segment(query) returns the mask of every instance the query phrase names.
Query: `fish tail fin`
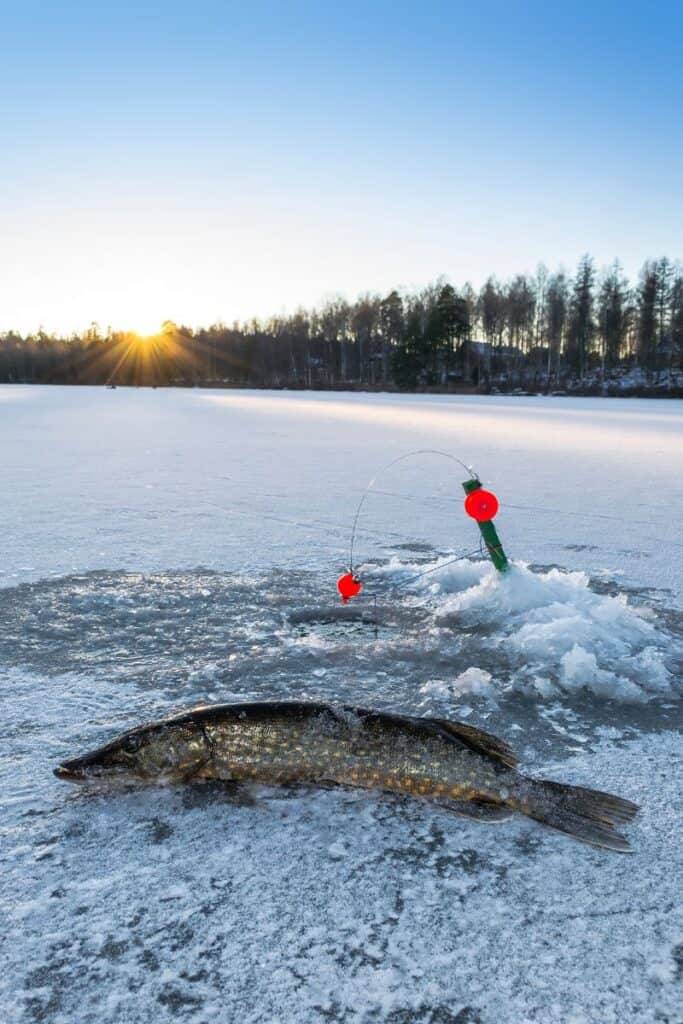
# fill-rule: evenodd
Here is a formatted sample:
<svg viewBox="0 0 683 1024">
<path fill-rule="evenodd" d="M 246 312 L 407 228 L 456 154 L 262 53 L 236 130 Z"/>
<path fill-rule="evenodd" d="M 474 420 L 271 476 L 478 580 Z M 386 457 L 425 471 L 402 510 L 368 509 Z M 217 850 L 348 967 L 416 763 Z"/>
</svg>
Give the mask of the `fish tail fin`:
<svg viewBox="0 0 683 1024">
<path fill-rule="evenodd" d="M 568 834 L 581 841 L 600 847 L 622 852 L 630 852 L 631 848 L 627 839 L 616 828 L 629 822 L 638 812 L 638 805 L 617 796 L 599 791 L 546 780 L 534 780 L 526 794 L 521 810 L 530 817 L 550 827 Z"/>
</svg>

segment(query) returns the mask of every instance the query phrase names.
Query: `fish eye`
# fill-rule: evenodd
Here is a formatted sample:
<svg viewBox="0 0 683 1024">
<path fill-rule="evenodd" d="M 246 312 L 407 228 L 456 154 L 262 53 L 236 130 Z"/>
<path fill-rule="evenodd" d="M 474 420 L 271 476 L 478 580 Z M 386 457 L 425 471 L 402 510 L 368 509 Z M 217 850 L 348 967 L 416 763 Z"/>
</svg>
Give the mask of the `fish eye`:
<svg viewBox="0 0 683 1024">
<path fill-rule="evenodd" d="M 141 743 L 140 736 L 130 736 L 123 740 L 122 745 L 123 750 L 128 753 L 135 753 L 139 750 Z"/>
</svg>

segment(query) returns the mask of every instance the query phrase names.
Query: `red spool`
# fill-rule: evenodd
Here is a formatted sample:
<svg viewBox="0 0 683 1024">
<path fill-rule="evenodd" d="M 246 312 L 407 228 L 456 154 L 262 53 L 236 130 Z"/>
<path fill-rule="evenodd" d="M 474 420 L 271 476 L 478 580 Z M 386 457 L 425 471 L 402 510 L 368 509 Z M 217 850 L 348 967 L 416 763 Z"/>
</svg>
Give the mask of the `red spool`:
<svg viewBox="0 0 683 1024">
<path fill-rule="evenodd" d="M 487 522 L 492 520 L 497 514 L 499 507 L 499 503 L 497 497 L 491 492 L 478 488 L 467 495 L 464 502 L 465 512 L 478 522 Z"/>
<path fill-rule="evenodd" d="M 337 588 L 341 597 L 342 603 L 347 604 L 350 599 L 358 595 L 362 588 L 362 582 L 352 572 L 348 572 L 340 577 L 337 582 Z"/>
</svg>

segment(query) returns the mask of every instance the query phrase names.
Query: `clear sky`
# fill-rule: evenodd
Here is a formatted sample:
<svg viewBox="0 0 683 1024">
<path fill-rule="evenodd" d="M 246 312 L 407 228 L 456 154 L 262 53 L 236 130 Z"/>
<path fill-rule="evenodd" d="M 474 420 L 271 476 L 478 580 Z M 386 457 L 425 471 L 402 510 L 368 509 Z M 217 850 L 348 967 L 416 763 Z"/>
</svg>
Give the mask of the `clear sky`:
<svg viewBox="0 0 683 1024">
<path fill-rule="evenodd" d="M 683 256 L 683 3 L 644 3 L 388 2 L 203 2 L 4 2 L 0 21 L 0 328 L 76 330 L 91 322 L 151 332 L 166 318 L 193 325 L 291 310 L 333 295 L 421 286 L 441 275 L 457 284 L 534 269 L 539 261 L 571 268 L 589 250 L 601 265 L 618 257 L 632 277 L 646 257 Z"/>
</svg>

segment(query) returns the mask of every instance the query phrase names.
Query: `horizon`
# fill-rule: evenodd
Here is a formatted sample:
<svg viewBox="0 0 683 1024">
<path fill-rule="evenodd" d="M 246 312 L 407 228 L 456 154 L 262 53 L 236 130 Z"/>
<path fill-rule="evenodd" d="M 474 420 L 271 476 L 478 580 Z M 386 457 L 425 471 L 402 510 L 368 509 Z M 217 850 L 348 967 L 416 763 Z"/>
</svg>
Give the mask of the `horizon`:
<svg viewBox="0 0 683 1024">
<path fill-rule="evenodd" d="M 490 274 L 475 287 L 471 281 L 453 283 L 445 274 L 418 286 L 394 286 L 381 293 L 366 288 L 355 295 L 346 295 L 336 291 L 331 291 L 312 304 L 292 303 L 290 308 L 257 315 L 248 315 L 243 318 L 219 319 L 212 322 L 184 323 L 167 316 L 149 330 L 141 330 L 136 326 L 107 324 L 91 319 L 81 326 L 64 331 L 49 328 L 42 324 L 28 332 L 0 326 L 0 336 L 34 337 L 41 333 L 55 339 L 83 338 L 92 333 L 93 326 L 101 338 L 119 335 L 137 336 L 143 341 L 164 335 L 167 325 L 194 333 L 216 329 L 247 331 L 254 323 L 266 330 L 272 321 L 294 318 L 298 314 L 309 316 L 321 311 L 328 302 L 342 301 L 352 309 L 366 298 L 381 300 L 396 292 L 403 302 L 412 298 L 417 300 L 429 290 L 451 284 L 459 295 L 465 287 L 473 286 L 475 294 L 480 294 L 488 280 L 492 280 L 504 289 L 518 276 L 526 277 L 533 285 L 536 275 L 543 268 L 551 279 L 554 275 L 565 274 L 569 287 L 573 283 L 577 269 L 564 266 L 550 268 L 541 261 L 533 272 L 520 271 L 505 278 Z M 623 273 L 627 289 L 633 296 L 643 269 L 666 259 L 675 273 L 683 272 L 683 261 L 663 255 L 644 258 L 637 272 L 631 277 L 624 271 L 622 262 L 616 258 L 610 265 L 597 266 L 591 254 L 586 252 L 580 259 L 587 257 L 593 264 L 598 284 L 605 275 L 616 267 Z"/>
<path fill-rule="evenodd" d="M 591 252 L 598 269 L 618 260 L 633 283 L 645 258 L 678 257 L 683 227 L 683 141 L 675 130 L 683 91 L 683 71 L 678 60 L 683 34 L 683 14 L 676 4 L 659 5 L 656 20 L 644 4 L 604 5 L 597 12 L 584 2 L 570 12 L 495 4 L 484 13 L 434 2 L 417 12 L 410 4 L 348 4 L 342 12 L 262 1 L 248 8 L 206 2 L 188 11 L 181 5 L 84 9 L 78 4 L 34 4 L 8 13 L 1 69 L 6 160 L 0 204 L 5 244 L 0 255 L 0 330 L 70 335 L 89 326 L 154 334 L 165 319 L 195 327 L 283 315 L 319 305 L 330 297 L 419 290 L 440 278 L 479 289 L 490 274 L 503 281 L 518 273 L 534 273 L 539 263 L 573 273 L 582 254 Z"/>
</svg>

